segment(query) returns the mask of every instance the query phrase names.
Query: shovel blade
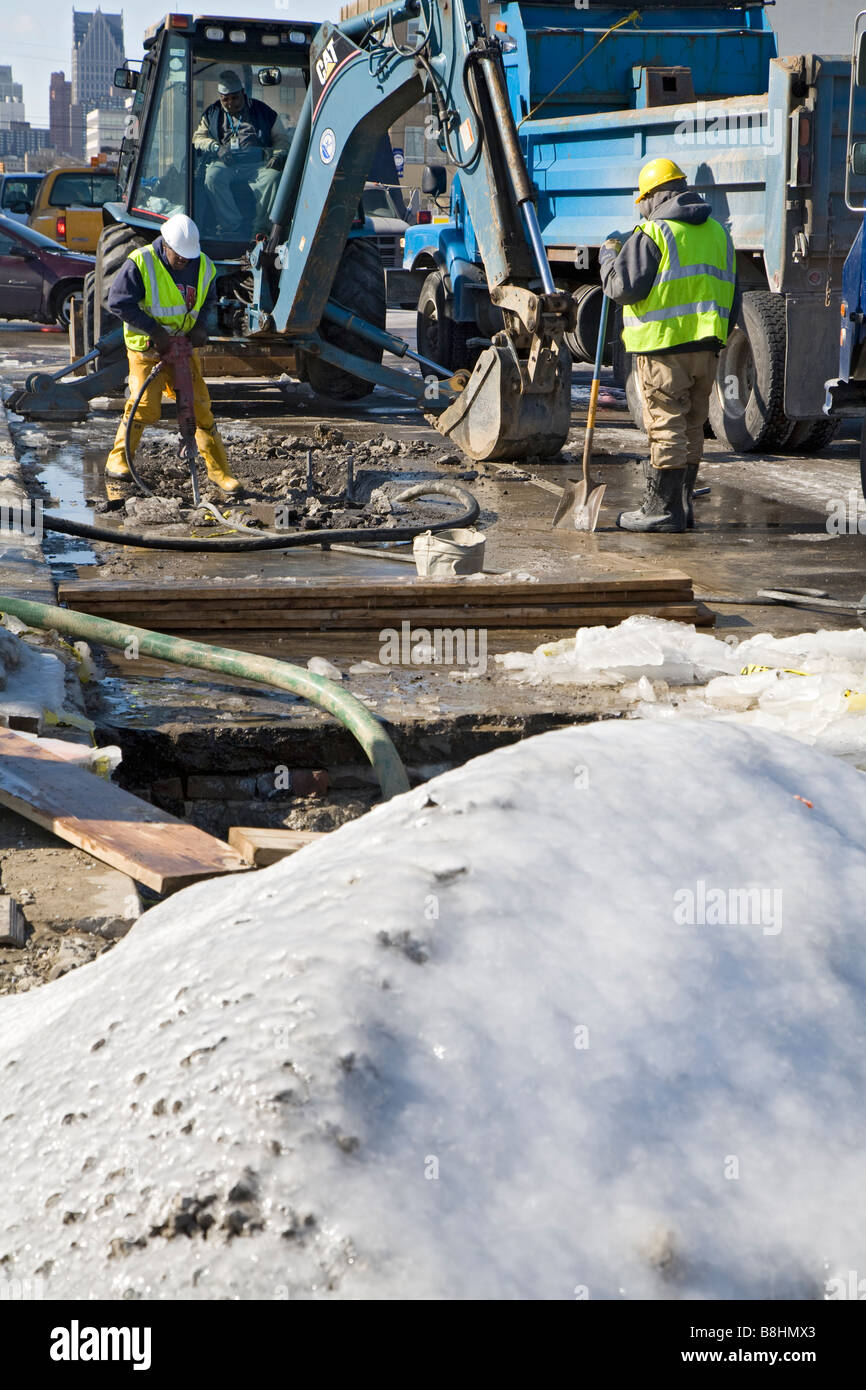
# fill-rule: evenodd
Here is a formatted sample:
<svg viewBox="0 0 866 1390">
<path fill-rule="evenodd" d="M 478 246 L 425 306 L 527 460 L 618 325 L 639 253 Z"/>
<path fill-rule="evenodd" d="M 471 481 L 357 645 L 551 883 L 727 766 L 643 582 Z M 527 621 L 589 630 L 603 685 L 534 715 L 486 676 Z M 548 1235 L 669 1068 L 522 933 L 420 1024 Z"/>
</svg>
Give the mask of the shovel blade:
<svg viewBox="0 0 866 1390">
<path fill-rule="evenodd" d="M 583 481 L 579 483 L 567 483 L 564 489 L 555 513 L 552 524 L 554 528 L 560 527 L 572 520 L 575 530 L 595 531 L 606 485 L 601 485 L 588 489 Z"/>
<path fill-rule="evenodd" d="M 481 353 L 466 387 L 436 420 L 436 427 L 470 457 L 478 461 L 521 458 L 531 455 L 549 456 L 559 453 L 568 435 L 570 420 L 570 357 L 566 349 L 560 350 L 551 388 L 543 391 L 526 390 L 517 363 L 505 348 L 489 347 Z"/>
</svg>

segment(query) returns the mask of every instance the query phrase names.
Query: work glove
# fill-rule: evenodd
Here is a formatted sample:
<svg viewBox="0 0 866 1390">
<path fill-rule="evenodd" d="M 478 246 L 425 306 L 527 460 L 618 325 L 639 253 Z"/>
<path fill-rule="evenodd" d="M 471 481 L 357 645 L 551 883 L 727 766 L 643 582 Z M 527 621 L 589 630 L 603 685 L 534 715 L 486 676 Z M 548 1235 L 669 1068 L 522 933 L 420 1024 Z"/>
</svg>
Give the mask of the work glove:
<svg viewBox="0 0 866 1390">
<path fill-rule="evenodd" d="M 205 326 L 199 320 L 187 334 L 190 344 L 194 347 L 200 347 L 205 345 L 208 340 L 208 334 Z"/>
<path fill-rule="evenodd" d="M 156 324 L 150 332 L 150 339 L 154 349 L 161 357 L 170 349 L 172 336 L 162 325 Z"/>
<path fill-rule="evenodd" d="M 267 161 L 265 167 L 272 169 L 281 170 L 285 164 L 287 151 L 283 150 L 273 152 L 271 156 Z"/>
<path fill-rule="evenodd" d="M 622 242 L 617 235 L 610 235 L 603 243 L 599 251 L 599 261 L 602 266 L 608 263 L 616 258 L 622 249 Z"/>
</svg>

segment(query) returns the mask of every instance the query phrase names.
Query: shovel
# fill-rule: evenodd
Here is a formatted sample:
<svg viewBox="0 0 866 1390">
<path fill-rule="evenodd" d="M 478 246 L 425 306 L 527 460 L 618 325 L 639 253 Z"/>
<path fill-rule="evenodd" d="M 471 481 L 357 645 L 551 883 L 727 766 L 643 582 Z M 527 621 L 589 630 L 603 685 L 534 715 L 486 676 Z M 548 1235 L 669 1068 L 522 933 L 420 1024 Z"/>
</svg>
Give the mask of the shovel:
<svg viewBox="0 0 866 1390">
<path fill-rule="evenodd" d="M 583 452 L 583 477 L 581 483 L 567 482 L 564 488 L 552 522 L 553 527 L 561 526 L 571 517 L 576 530 L 595 531 L 600 509 L 605 490 L 605 485 L 592 486 L 589 472 L 603 352 L 607 329 L 610 299 L 603 295 L 595 360 Z"/>
</svg>

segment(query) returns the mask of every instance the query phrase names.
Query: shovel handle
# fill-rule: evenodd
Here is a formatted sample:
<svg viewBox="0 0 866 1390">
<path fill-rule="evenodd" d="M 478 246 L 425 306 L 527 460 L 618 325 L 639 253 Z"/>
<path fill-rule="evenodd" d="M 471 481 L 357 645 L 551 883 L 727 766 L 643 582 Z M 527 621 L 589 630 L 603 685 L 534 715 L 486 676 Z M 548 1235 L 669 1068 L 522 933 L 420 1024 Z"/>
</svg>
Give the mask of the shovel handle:
<svg viewBox="0 0 866 1390">
<path fill-rule="evenodd" d="M 610 298 L 603 294 L 595 359 L 586 427 L 583 456 L 583 477 L 588 489 L 590 483 L 589 470 L 600 382 L 600 375 L 609 314 Z"/>
</svg>

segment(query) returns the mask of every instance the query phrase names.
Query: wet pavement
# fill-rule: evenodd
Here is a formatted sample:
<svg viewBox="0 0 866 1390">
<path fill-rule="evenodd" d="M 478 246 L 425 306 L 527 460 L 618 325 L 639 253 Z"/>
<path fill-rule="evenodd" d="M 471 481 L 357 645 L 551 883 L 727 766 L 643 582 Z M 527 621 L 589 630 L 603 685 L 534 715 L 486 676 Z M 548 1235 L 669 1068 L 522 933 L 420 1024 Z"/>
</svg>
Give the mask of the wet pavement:
<svg viewBox="0 0 866 1390">
<path fill-rule="evenodd" d="M 639 498 L 646 441 L 623 408 L 601 408 L 595 438 L 594 471 L 607 488 L 596 534 L 550 529 L 556 498 L 547 486 L 579 477 L 583 414 L 590 372 L 575 370 L 573 427 L 562 462 L 519 465 L 436 464 L 436 455 L 455 451 L 411 406 L 379 388 L 365 403 L 326 407 L 303 385 L 227 380 L 210 385 L 215 414 L 228 439 L 230 456 L 269 431 L 308 437 L 317 425 L 338 426 L 351 441 L 397 440 L 404 451 L 375 469 L 401 484 L 437 478 L 460 479 L 482 505 L 479 525 L 487 535 L 486 570 L 525 571 L 545 580 L 679 569 L 692 576 L 696 594 L 708 596 L 721 633 L 788 633 L 854 625 L 854 615 L 749 604 L 761 588 L 811 587 L 855 604 L 866 590 L 864 566 L 866 509 L 860 490 L 858 440 L 840 437 L 814 458 L 756 455 L 735 457 L 710 440 L 700 482 L 712 491 L 696 502 L 697 528 L 684 536 L 634 536 L 615 529 L 616 514 Z M 44 551 L 56 580 L 103 577 L 170 584 L 173 578 L 232 581 L 295 575 L 364 580 L 414 574 L 410 565 L 313 549 L 216 557 L 104 547 L 45 532 Z M 219 682 L 139 660 L 133 675 L 122 658 L 110 655 L 102 692 L 113 721 L 154 726 L 171 721 L 253 723 L 261 720 L 322 718 L 284 696 Z M 393 669 L 386 675 L 356 675 L 349 684 L 388 721 L 490 715 L 523 719 L 537 712 L 579 714 L 576 696 L 515 689 L 492 663 L 489 672 L 455 683 L 444 669 Z M 50 425 L 10 421 L 23 470 L 66 517 L 117 525 L 118 517 L 95 511 L 106 495 L 101 469 L 114 435 L 122 402 L 101 400 L 85 424 Z M 20 384 L 32 369 L 55 370 L 67 359 L 64 336 L 4 325 L 0 327 L 0 375 L 5 385 Z M 378 659 L 376 635 L 309 634 L 267 643 L 267 653 L 303 663 L 312 655 L 324 655 L 347 671 L 350 665 Z M 490 632 L 488 652 L 531 648 L 563 632 Z M 388 328 L 411 336 L 412 315 L 391 314 Z M 610 696 L 595 694 L 584 711 L 615 712 Z M 436 499 L 424 505 L 432 520 L 448 514 L 448 504 Z M 413 459 L 411 445 L 436 444 L 436 451 Z M 162 428 L 173 438 L 173 407 L 167 404 Z M 844 518 L 842 535 L 827 514 Z"/>
</svg>

